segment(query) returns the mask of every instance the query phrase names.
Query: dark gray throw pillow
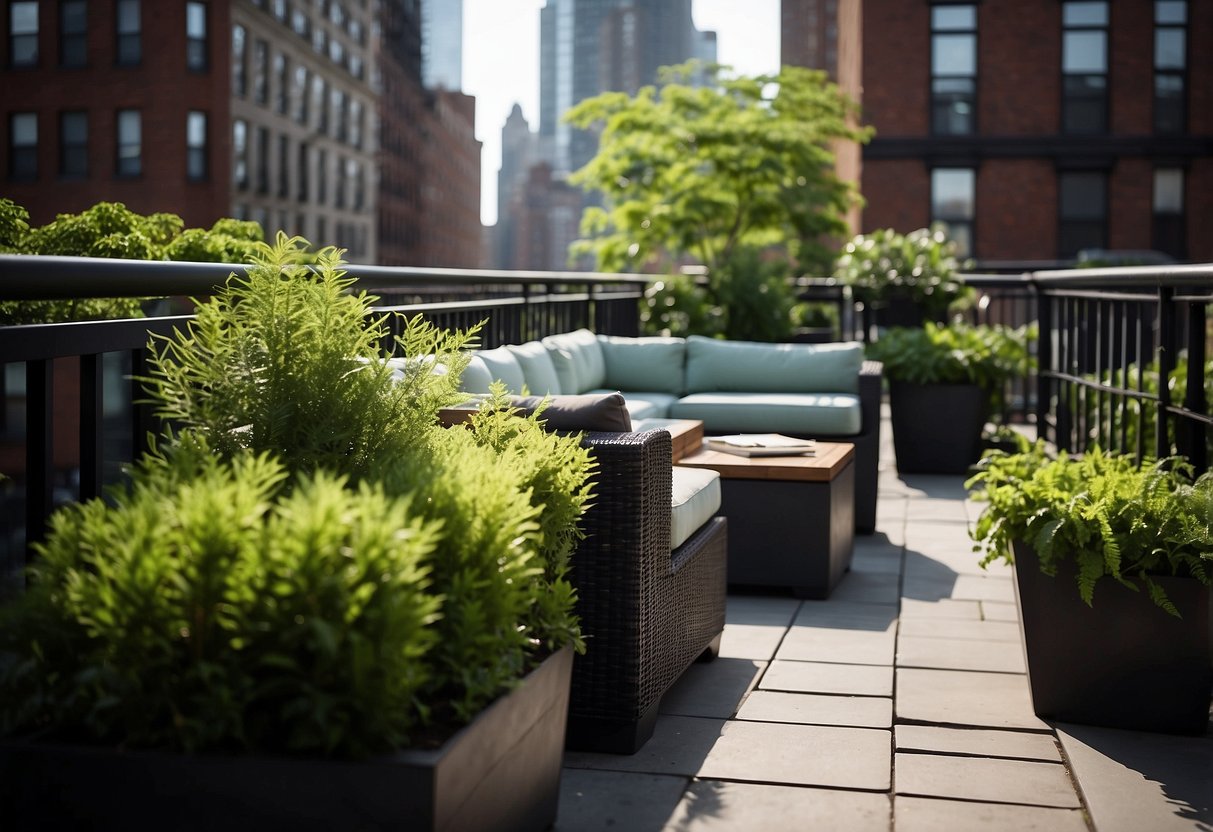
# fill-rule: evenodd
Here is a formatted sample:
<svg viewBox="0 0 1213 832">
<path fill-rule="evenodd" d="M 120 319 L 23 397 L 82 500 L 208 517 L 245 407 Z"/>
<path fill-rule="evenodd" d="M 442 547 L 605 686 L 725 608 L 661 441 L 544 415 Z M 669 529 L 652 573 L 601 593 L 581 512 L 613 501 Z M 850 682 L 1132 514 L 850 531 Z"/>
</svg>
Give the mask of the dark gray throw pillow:
<svg viewBox="0 0 1213 832">
<path fill-rule="evenodd" d="M 609 394 L 559 395 L 546 397 L 548 402 L 540 416 L 549 430 L 620 432 L 628 432 L 632 430 L 630 415 L 626 407 L 624 397 L 619 392 Z M 511 397 L 511 404 L 528 415 L 536 410 L 545 397 L 531 396 L 527 397 Z"/>
</svg>

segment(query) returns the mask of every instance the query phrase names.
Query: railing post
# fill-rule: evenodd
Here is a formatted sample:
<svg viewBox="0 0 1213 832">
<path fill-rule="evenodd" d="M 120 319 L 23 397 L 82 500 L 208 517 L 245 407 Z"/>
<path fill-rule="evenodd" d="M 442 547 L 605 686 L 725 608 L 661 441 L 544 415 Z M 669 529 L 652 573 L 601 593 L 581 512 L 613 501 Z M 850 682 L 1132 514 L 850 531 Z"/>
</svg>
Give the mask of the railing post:
<svg viewBox="0 0 1213 832">
<path fill-rule="evenodd" d="M 1051 397 L 1049 393 L 1049 375 L 1052 371 L 1053 351 L 1053 322 L 1052 309 L 1047 294 L 1029 277 L 1029 286 L 1036 296 L 1038 330 L 1037 356 L 1038 366 L 1036 378 L 1036 408 L 1035 413 L 1037 437 L 1047 441 L 1049 404 Z"/>
<path fill-rule="evenodd" d="M 1188 301 L 1187 347 L 1188 363 L 1186 378 L 1186 389 L 1183 405 L 1192 414 L 1207 414 L 1207 403 L 1205 391 L 1206 331 L 1207 320 L 1206 308 L 1203 303 Z M 1185 419 L 1181 437 L 1177 437 L 1182 443 L 1181 447 L 1194 467 L 1197 476 L 1208 470 L 1207 426 L 1197 419 Z"/>
<path fill-rule="evenodd" d="M 26 362 L 26 504 L 25 535 L 27 563 L 32 561 L 32 544 L 42 540 L 46 532 L 46 522 L 53 504 L 54 445 L 53 438 L 53 359 L 37 359 Z"/>
<path fill-rule="evenodd" d="M 1174 289 L 1161 285 L 1158 290 L 1158 340 L 1157 344 L 1158 366 L 1158 398 L 1156 416 L 1155 457 L 1159 459 L 1170 455 L 1171 449 L 1168 430 L 1169 410 L 1171 403 L 1169 384 L 1170 375 L 1175 366 L 1175 330 Z"/>
<path fill-rule="evenodd" d="M 79 423 L 80 445 L 80 501 L 86 501 L 100 495 L 102 487 L 103 450 L 102 433 L 104 404 L 103 391 L 102 354 L 80 355 L 80 412 Z"/>
</svg>

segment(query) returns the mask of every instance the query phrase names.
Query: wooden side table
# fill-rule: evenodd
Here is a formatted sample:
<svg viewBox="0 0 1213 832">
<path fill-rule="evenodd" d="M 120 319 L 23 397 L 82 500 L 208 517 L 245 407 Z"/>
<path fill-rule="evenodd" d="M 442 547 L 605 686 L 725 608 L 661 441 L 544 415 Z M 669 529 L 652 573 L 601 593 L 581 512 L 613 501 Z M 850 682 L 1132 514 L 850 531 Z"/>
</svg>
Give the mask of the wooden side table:
<svg viewBox="0 0 1213 832">
<path fill-rule="evenodd" d="M 801 598 L 825 599 L 849 567 L 854 547 L 854 446 L 849 443 L 817 442 L 814 456 L 756 457 L 748 458 L 704 448 L 680 461 L 679 465 L 714 469 L 721 474 L 722 505 L 719 513 L 729 520 L 728 580 L 730 584 L 787 587 Z"/>
</svg>

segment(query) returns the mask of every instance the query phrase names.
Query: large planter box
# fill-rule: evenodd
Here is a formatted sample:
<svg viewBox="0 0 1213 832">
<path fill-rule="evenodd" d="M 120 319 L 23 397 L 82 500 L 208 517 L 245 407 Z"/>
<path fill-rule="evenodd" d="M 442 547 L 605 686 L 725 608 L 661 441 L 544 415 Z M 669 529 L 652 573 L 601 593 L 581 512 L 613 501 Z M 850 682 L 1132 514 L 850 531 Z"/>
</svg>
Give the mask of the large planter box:
<svg viewBox="0 0 1213 832">
<path fill-rule="evenodd" d="M 987 393 L 975 384 L 919 384 L 897 381 L 889 381 L 891 419 L 897 468 L 900 473 L 963 474 L 979 460 L 982 448 L 981 436 L 987 416 L 988 400 Z"/>
<path fill-rule="evenodd" d="M 336 830 L 393 829 L 424 830 L 543 830 L 553 825 L 556 815 L 572 663 L 572 650 L 566 646 L 525 678 L 520 687 L 498 700 L 436 751 L 405 751 L 365 761 L 198 756 L 18 742 L 0 743 L 0 802 L 5 820 L 11 829 Z"/>
<path fill-rule="evenodd" d="M 1145 731 L 1198 734 L 1207 730 L 1213 679 L 1210 638 L 1210 588 L 1191 578 L 1156 577 L 1183 617 L 1179 620 L 1155 605 L 1144 591 L 1136 592 L 1107 579 L 1098 583 L 1091 608 L 1080 600 L 1076 580 L 1077 566 L 1072 562 L 1061 564 L 1055 577 L 1041 573 L 1036 552 L 1024 542 L 1014 543 L 1016 588 L 1033 706 L 1038 716 L 1059 721 Z"/>
</svg>

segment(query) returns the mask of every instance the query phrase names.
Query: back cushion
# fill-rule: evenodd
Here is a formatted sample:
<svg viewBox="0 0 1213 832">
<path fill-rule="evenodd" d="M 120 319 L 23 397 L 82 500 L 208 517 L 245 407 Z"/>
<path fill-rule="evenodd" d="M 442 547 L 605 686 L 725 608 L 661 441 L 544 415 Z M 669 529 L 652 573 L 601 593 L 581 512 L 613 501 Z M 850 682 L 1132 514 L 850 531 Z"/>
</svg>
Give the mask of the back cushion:
<svg viewBox="0 0 1213 832">
<path fill-rule="evenodd" d="M 520 345 L 512 345 L 505 347 L 517 360 L 521 368 L 530 393 L 538 395 L 559 395 L 563 390 L 551 358 L 547 349 L 536 340 Z"/>
<path fill-rule="evenodd" d="M 485 362 L 478 355 L 474 355 L 460 377 L 460 390 L 464 392 L 485 394 L 489 392 L 490 385 L 493 380 L 493 376 Z"/>
<path fill-rule="evenodd" d="M 605 376 L 605 365 L 601 347 L 595 334 L 584 328 L 574 332 L 545 337 L 542 342 L 551 357 L 561 389 L 566 395 L 603 387 Z"/>
<path fill-rule="evenodd" d="M 626 391 L 664 392 L 679 395 L 684 391 L 684 367 L 686 351 L 684 339 L 671 337 L 640 337 L 598 336 L 603 355 L 605 368 L 605 387 Z"/>
<path fill-rule="evenodd" d="M 516 394 L 521 393 L 525 383 L 525 377 L 521 366 L 514 354 L 505 347 L 500 347 L 490 350 L 481 350 L 476 355 L 486 367 L 492 380 L 504 382 L 508 392 Z M 467 390 L 467 392 L 486 392 L 488 391 L 477 391 Z"/>
<path fill-rule="evenodd" d="M 687 340 L 687 392 L 730 391 L 734 392 L 853 393 L 858 392 L 858 377 L 863 361 L 863 348 L 859 342 L 813 345 L 726 341 L 691 335 Z"/>
</svg>

